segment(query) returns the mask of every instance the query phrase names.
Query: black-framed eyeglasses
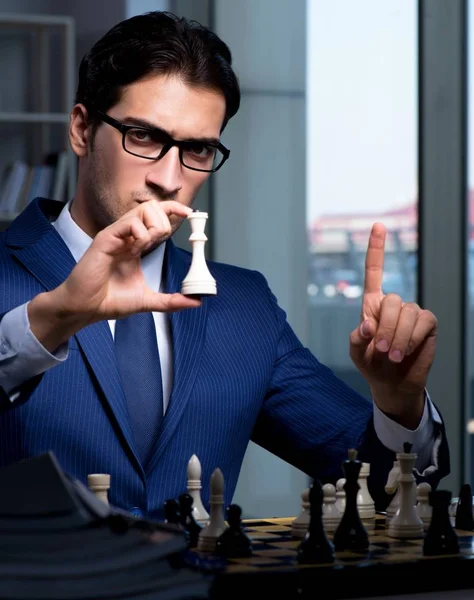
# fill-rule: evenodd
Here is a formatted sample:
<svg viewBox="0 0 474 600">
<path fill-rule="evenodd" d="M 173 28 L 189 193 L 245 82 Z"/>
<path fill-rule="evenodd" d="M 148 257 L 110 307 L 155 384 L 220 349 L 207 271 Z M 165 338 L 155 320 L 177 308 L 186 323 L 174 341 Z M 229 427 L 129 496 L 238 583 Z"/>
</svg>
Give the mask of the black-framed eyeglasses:
<svg viewBox="0 0 474 600">
<path fill-rule="evenodd" d="M 225 161 L 229 158 L 230 152 L 223 144 L 197 140 L 175 140 L 165 131 L 159 128 L 125 124 L 100 111 L 93 109 L 93 111 L 101 120 L 110 125 L 122 133 L 122 147 L 128 153 L 138 157 L 150 160 L 160 160 L 175 144 L 179 149 L 179 155 L 181 164 L 190 170 L 214 173 L 221 168 Z"/>
</svg>

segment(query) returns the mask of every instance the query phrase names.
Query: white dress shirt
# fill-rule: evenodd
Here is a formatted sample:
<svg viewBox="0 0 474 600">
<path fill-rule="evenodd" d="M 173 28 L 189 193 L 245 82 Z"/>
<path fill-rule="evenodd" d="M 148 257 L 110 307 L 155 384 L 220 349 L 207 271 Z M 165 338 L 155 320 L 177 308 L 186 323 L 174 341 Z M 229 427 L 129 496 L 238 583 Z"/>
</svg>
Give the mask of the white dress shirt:
<svg viewBox="0 0 474 600">
<path fill-rule="evenodd" d="M 68 347 L 67 342 L 53 354 L 47 351 L 36 338 L 30 329 L 27 311 L 27 302 L 6 313 L 0 324 L 0 384 L 13 403 L 19 394 L 14 390 L 28 379 L 65 361 L 68 355 Z M 405 442 L 412 443 L 412 451 L 418 454 L 416 466 L 420 472 L 432 467 L 436 461 L 433 434 L 433 421 L 441 422 L 441 418 L 427 394 L 422 420 L 416 430 L 408 430 L 387 417 L 374 402 L 374 428 L 381 442 L 388 448 L 395 452 L 399 452 Z M 161 364 L 164 398 L 164 410 L 166 411 L 172 386 L 173 376 L 172 349 L 169 319 L 167 313 L 153 312 L 156 328 Z M 68 203 L 53 224 L 73 255 L 77 263 L 93 241 L 72 219 Z M 164 243 L 142 259 L 142 269 L 146 282 L 152 290 L 161 291 L 162 272 L 164 253 Z M 109 320 L 112 335 L 114 336 L 115 320 Z"/>
</svg>

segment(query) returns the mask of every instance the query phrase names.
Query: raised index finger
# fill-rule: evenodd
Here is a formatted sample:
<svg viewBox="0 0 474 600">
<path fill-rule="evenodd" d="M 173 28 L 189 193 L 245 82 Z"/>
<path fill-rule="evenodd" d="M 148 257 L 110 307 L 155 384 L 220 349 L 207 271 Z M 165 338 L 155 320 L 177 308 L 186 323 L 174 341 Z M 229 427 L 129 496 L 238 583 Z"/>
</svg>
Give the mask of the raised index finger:
<svg viewBox="0 0 474 600">
<path fill-rule="evenodd" d="M 365 263 L 364 294 L 382 293 L 382 286 L 384 259 L 384 254 L 386 234 L 385 226 L 381 223 L 375 223 L 372 228 L 369 239 Z"/>
</svg>

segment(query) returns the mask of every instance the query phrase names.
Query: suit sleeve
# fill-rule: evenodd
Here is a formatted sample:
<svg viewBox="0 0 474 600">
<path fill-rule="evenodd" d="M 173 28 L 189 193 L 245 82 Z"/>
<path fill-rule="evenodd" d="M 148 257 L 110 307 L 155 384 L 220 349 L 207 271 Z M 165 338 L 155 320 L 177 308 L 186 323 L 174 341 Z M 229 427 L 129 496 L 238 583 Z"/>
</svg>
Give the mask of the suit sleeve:
<svg viewBox="0 0 474 600">
<path fill-rule="evenodd" d="M 269 299 L 274 312 L 278 339 L 272 379 L 253 432 L 252 440 L 313 478 L 317 477 L 323 482 L 336 482 L 343 474 L 342 466 L 350 448 L 358 448 L 358 456 L 362 461 L 370 463 L 369 489 L 379 510 L 383 510 L 390 500 L 384 489 L 388 475 L 396 458 L 394 452 L 381 442 L 374 427 L 374 413 L 372 401 L 361 396 L 342 381 L 326 366 L 321 363 L 298 339 L 286 320 L 286 314 L 278 305 L 273 295 L 268 289 Z M 417 478 L 428 482 L 435 488 L 441 479 L 449 473 L 449 452 L 443 423 L 433 423 L 431 463 Z"/>
</svg>

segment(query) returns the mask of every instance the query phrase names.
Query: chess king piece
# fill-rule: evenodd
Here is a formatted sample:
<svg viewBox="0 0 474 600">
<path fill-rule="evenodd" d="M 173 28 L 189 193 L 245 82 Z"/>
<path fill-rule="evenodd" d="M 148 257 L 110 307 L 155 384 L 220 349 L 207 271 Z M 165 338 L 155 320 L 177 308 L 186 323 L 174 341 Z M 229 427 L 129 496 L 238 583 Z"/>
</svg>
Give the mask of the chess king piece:
<svg viewBox="0 0 474 600">
<path fill-rule="evenodd" d="M 198 523 L 203 524 L 209 522 L 209 516 L 202 503 L 200 489 L 201 491 L 201 481 L 202 471 L 201 464 L 197 456 L 194 454 L 188 462 L 187 473 L 187 490 L 193 499 L 193 516 Z"/>
<path fill-rule="evenodd" d="M 308 529 L 309 524 L 310 520 L 310 514 L 309 510 L 310 506 L 309 501 L 309 495 L 310 489 L 306 488 L 301 495 L 301 501 L 302 511 L 299 516 L 294 519 L 291 524 L 291 528 L 292 536 L 297 539 L 303 539 Z"/>
<path fill-rule="evenodd" d="M 348 451 L 348 458 L 343 464 L 345 479 L 344 489 L 346 494 L 346 506 L 340 522 L 334 534 L 333 540 L 334 546 L 336 551 L 352 550 L 357 551 L 366 551 L 369 547 L 369 540 L 367 531 L 361 521 L 357 505 L 357 494 L 360 488 L 358 480 L 362 464 L 357 458 L 357 452 L 354 448 Z"/>
<path fill-rule="evenodd" d="M 458 554 L 460 550 L 458 536 L 451 523 L 449 513 L 449 507 L 452 497 L 451 491 L 446 490 L 438 490 L 430 492 L 430 503 L 433 509 L 432 518 L 423 543 L 423 555 L 428 556 L 433 556 L 453 554 Z"/>
<path fill-rule="evenodd" d="M 109 474 L 104 474 L 98 473 L 96 474 L 89 474 L 87 478 L 88 487 L 90 491 L 94 492 L 96 496 L 109 506 L 108 495 L 108 491 L 110 488 L 111 479 Z"/>
<path fill-rule="evenodd" d="M 329 541 L 324 528 L 322 516 L 322 509 L 324 497 L 323 489 L 320 482 L 316 479 L 310 487 L 309 493 L 310 515 L 310 521 L 307 533 L 297 549 L 297 561 L 300 563 L 332 563 L 334 560 L 334 545 Z"/>
<path fill-rule="evenodd" d="M 252 544 L 250 539 L 242 529 L 241 518 L 242 510 L 237 504 L 232 504 L 228 507 L 227 514 L 227 519 L 228 527 L 218 538 L 216 544 L 216 554 L 229 558 L 245 558 L 252 556 Z"/>
<path fill-rule="evenodd" d="M 192 245 L 192 257 L 190 269 L 182 283 L 181 292 L 184 295 L 198 295 L 202 296 L 209 295 L 217 295 L 217 290 L 216 281 L 212 276 L 207 265 L 205 255 L 205 244 L 208 239 L 204 232 L 205 227 L 208 216 L 206 212 L 195 211 L 186 217 L 190 221 L 192 232 L 189 239 Z"/>
<path fill-rule="evenodd" d="M 388 536 L 396 538 L 411 539 L 422 538 L 424 534 L 423 522 L 417 514 L 416 505 L 416 481 L 413 474 L 413 468 L 417 455 L 411 452 L 411 444 L 405 442 L 404 447 L 404 451 L 396 455 L 400 468 L 400 475 L 398 479 L 400 488 L 400 503 L 397 511 L 389 523 L 387 532 Z"/>
</svg>

